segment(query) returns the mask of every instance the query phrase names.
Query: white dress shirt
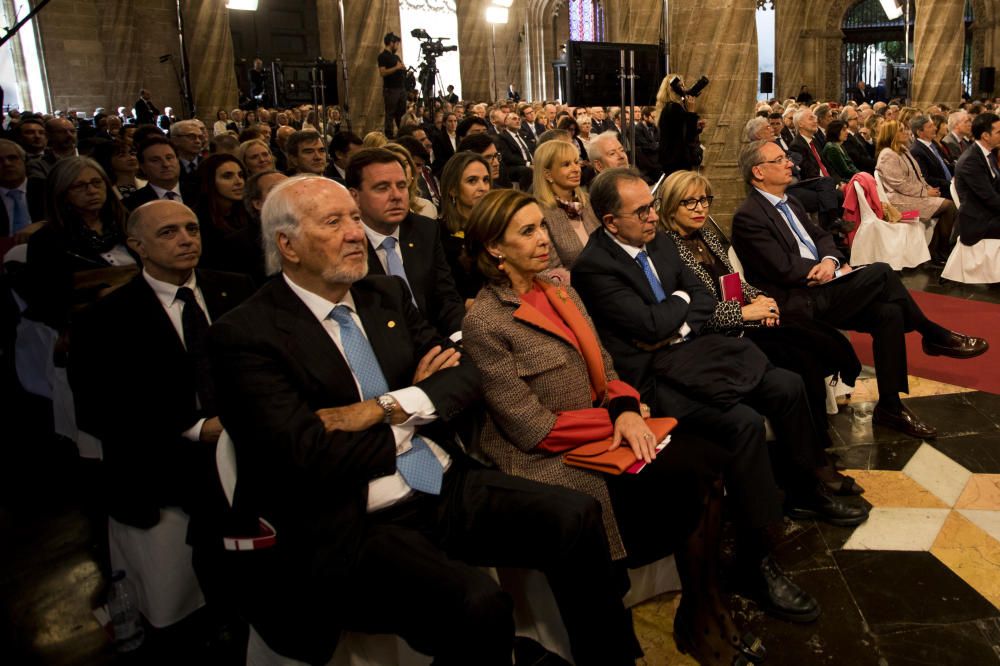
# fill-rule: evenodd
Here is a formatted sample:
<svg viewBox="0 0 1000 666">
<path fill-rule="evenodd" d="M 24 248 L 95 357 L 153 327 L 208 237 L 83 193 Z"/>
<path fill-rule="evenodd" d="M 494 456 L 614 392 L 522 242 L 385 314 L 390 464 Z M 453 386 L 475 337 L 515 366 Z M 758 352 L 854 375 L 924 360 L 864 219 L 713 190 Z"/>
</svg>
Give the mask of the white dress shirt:
<svg viewBox="0 0 1000 666">
<path fill-rule="evenodd" d="M 142 274 L 163 307 L 170 321 L 182 344 L 186 348 L 183 330 L 182 317 L 184 302 L 176 298 L 177 291 L 182 287 L 187 287 L 191 289 L 209 324 L 211 324 L 211 318 L 203 295 L 196 282 L 196 277 L 193 270 L 187 281 L 181 285 L 176 285 L 153 278 L 144 268 Z M 207 419 L 201 418 L 190 428 L 182 433 L 185 438 L 194 441 L 199 441 L 202 427 Z"/>
<path fill-rule="evenodd" d="M 387 250 L 381 245 L 385 238 L 391 236 L 396 240 L 395 253 L 399 258 L 401 264 L 405 267 L 400 249 L 399 234 L 399 227 L 397 226 L 390 235 L 384 235 L 372 229 L 365 223 L 364 230 L 369 241 L 381 263 L 384 272 L 388 275 L 389 271 L 386 256 Z"/>
<path fill-rule="evenodd" d="M 184 203 L 180 188 L 179 181 L 173 188 L 168 190 L 151 183 L 149 183 L 159 199 L 166 199 L 165 194 L 168 192 L 174 192 L 177 196 L 176 202 Z"/>
<path fill-rule="evenodd" d="M 777 204 L 782 202 L 787 203 L 788 201 L 787 195 L 784 197 L 778 197 L 770 193 L 764 191 L 758 188 L 754 188 L 775 208 L 779 216 L 785 222 L 795 239 L 802 257 L 814 261 L 816 260 L 812 252 L 808 247 L 800 238 L 798 233 L 792 228 L 791 224 L 785 217 L 780 210 L 777 210 Z M 836 276 L 839 277 L 840 260 L 832 256 L 826 256 L 821 259 L 829 259 L 834 262 L 836 269 Z M 788 209 L 804 232 L 808 235 L 807 231 L 795 214 L 793 209 L 789 205 Z"/>
<path fill-rule="evenodd" d="M 390 426 L 395 440 L 397 457 L 410 450 L 416 427 L 437 420 L 436 407 L 424 391 L 416 385 L 388 392 L 410 417 L 403 424 Z M 346 360 L 346 356 L 341 340 L 339 324 L 329 316 L 335 307 L 343 304 L 350 310 L 352 318 L 359 331 L 367 337 L 364 327 L 356 311 L 352 295 L 348 290 L 341 302 L 334 303 L 299 286 L 286 275 L 282 274 L 287 284 L 317 319 Z M 369 482 L 367 510 L 371 512 L 387 507 L 405 498 L 414 491 L 397 470 L 393 475 L 379 478 Z M 451 461 L 449 455 L 429 438 L 422 437 L 446 472 Z M 362 395 L 361 385 L 352 369 L 352 378 L 357 388 L 359 401 Z"/>
<path fill-rule="evenodd" d="M 637 257 L 640 251 L 646 251 L 645 245 L 638 247 L 632 246 L 621 242 L 605 229 L 607 236 L 626 252 L 638 265 Z M 677 290 L 668 295 L 672 297 L 675 296 L 690 304 L 691 300 L 690 296 L 685 290 Z M 682 337 L 686 337 L 693 331 L 686 321 L 678 328 L 677 335 Z M 647 250 L 647 260 L 652 272 L 658 281 L 662 282 L 654 264 Z"/>
</svg>

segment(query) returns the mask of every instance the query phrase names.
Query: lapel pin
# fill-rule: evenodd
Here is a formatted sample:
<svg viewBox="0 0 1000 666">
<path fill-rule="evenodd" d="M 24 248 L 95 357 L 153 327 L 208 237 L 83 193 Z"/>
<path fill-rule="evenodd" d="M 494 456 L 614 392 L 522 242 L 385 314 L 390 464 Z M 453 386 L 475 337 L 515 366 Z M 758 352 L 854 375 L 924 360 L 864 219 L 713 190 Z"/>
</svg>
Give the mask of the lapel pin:
<svg viewBox="0 0 1000 666">
<path fill-rule="evenodd" d="M 396 322 L 394 320 L 390 320 L 389 322 L 388 320 L 387 327 L 389 328 L 393 328 L 396 326 Z"/>
<path fill-rule="evenodd" d="M 221 297 L 225 298 L 226 296 L 227 298 L 227 292 L 223 291 L 222 293 L 221 291 Z"/>
</svg>

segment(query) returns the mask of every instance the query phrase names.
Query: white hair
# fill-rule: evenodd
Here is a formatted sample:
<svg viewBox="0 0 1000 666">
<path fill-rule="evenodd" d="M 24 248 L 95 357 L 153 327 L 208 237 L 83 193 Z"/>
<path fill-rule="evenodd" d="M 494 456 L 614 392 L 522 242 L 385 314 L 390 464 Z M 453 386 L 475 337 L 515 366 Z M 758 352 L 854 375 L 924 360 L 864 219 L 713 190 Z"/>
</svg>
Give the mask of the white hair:
<svg viewBox="0 0 1000 666">
<path fill-rule="evenodd" d="M 747 141 L 751 142 L 760 140 L 757 134 L 765 127 L 769 127 L 769 123 L 767 119 L 759 116 L 755 116 L 748 121 L 745 126 L 745 134 Z"/>
<path fill-rule="evenodd" d="M 801 121 L 807 114 L 812 112 L 810 108 L 803 107 L 803 108 L 795 112 L 793 116 L 793 124 L 796 130 L 798 130 Z"/>
<path fill-rule="evenodd" d="M 618 136 L 616 132 L 608 130 L 594 137 L 590 143 L 585 146 L 588 157 L 590 161 L 598 161 L 603 159 L 605 152 L 603 146 L 604 142 L 612 139 L 618 141 Z"/>
<path fill-rule="evenodd" d="M 185 131 L 195 130 L 200 132 L 200 126 L 193 120 L 180 120 L 170 125 L 169 136 L 172 138 L 176 137 Z"/>
<path fill-rule="evenodd" d="M 279 232 L 291 237 L 296 237 L 299 232 L 299 212 L 295 195 L 285 191 L 305 180 L 322 177 L 315 174 L 305 174 L 290 178 L 276 185 L 268 194 L 261 212 L 261 232 L 265 263 L 265 271 L 267 275 L 274 275 L 281 271 L 282 263 L 276 236 Z"/>
<path fill-rule="evenodd" d="M 949 115 L 947 125 L 949 131 L 954 131 L 955 127 L 969 115 L 967 111 L 963 110 L 958 110 L 953 112 Z"/>
</svg>

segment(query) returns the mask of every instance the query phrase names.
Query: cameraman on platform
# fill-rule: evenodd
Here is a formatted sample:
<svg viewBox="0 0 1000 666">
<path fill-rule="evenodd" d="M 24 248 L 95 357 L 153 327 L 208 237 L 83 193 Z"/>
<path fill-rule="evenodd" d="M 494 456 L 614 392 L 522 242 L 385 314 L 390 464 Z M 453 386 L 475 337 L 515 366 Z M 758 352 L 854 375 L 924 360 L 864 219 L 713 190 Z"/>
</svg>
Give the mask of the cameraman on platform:
<svg viewBox="0 0 1000 666">
<path fill-rule="evenodd" d="M 707 78 L 703 77 L 689 90 L 684 90 L 682 78 L 675 74 L 669 74 L 661 83 L 656 99 L 656 108 L 654 115 L 659 132 L 659 162 L 664 175 L 668 176 L 675 171 L 688 170 L 696 170 L 702 163 L 703 151 L 700 143 L 701 123 L 698 115 L 695 111 L 696 98 L 708 83 Z"/>
<path fill-rule="evenodd" d="M 405 66 L 397 54 L 401 43 L 401 38 L 389 31 L 384 38 L 384 49 L 378 56 L 378 65 L 379 73 L 383 80 L 383 94 L 385 110 L 384 133 L 386 137 L 390 139 L 394 137 L 393 122 L 398 129 L 406 109 Z"/>
</svg>

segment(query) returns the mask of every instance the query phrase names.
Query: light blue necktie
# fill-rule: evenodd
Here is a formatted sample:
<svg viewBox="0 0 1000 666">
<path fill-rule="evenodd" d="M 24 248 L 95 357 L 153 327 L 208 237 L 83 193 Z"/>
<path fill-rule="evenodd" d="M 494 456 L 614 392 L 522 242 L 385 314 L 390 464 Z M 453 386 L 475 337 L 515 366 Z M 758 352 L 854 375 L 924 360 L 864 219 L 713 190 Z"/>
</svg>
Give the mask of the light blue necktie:
<svg viewBox="0 0 1000 666">
<path fill-rule="evenodd" d="M 397 239 L 391 236 L 386 236 L 379 246 L 385 251 L 387 270 L 388 275 L 402 278 L 411 294 L 411 299 L 416 303 L 400 256 L 396 251 L 397 243 Z"/>
<path fill-rule="evenodd" d="M 639 264 L 658 302 L 664 301 L 666 297 L 665 293 L 659 280 L 653 272 L 648 260 L 647 252 L 643 250 L 636 255 L 636 260 Z"/>
<path fill-rule="evenodd" d="M 807 248 L 811 253 L 814 259 L 819 259 L 817 248 L 808 234 L 804 229 L 800 228 L 800 225 L 788 205 L 786 201 L 781 201 L 776 204 L 777 208 L 787 220 L 791 229 L 799 239 Z"/>
<path fill-rule="evenodd" d="M 11 230 L 11 234 L 15 233 L 31 224 L 31 220 L 25 203 L 24 192 L 18 189 L 12 189 L 7 192 L 7 196 L 12 200 L 13 205 L 12 209 Z"/>
<path fill-rule="evenodd" d="M 931 141 L 931 149 L 934 154 L 937 158 L 943 170 L 947 180 L 952 180 L 952 174 L 946 163 L 940 153 L 935 143 Z"/>
<path fill-rule="evenodd" d="M 389 388 L 376 356 L 368 340 L 355 323 L 350 308 L 344 305 L 337 305 L 328 316 L 339 324 L 341 341 L 347 361 L 361 386 L 362 396 L 366 400 L 375 398 L 388 392 Z M 415 435 L 411 439 L 412 449 L 397 457 L 397 469 L 411 488 L 430 494 L 440 494 L 443 472 L 440 462 L 422 439 Z"/>
</svg>

